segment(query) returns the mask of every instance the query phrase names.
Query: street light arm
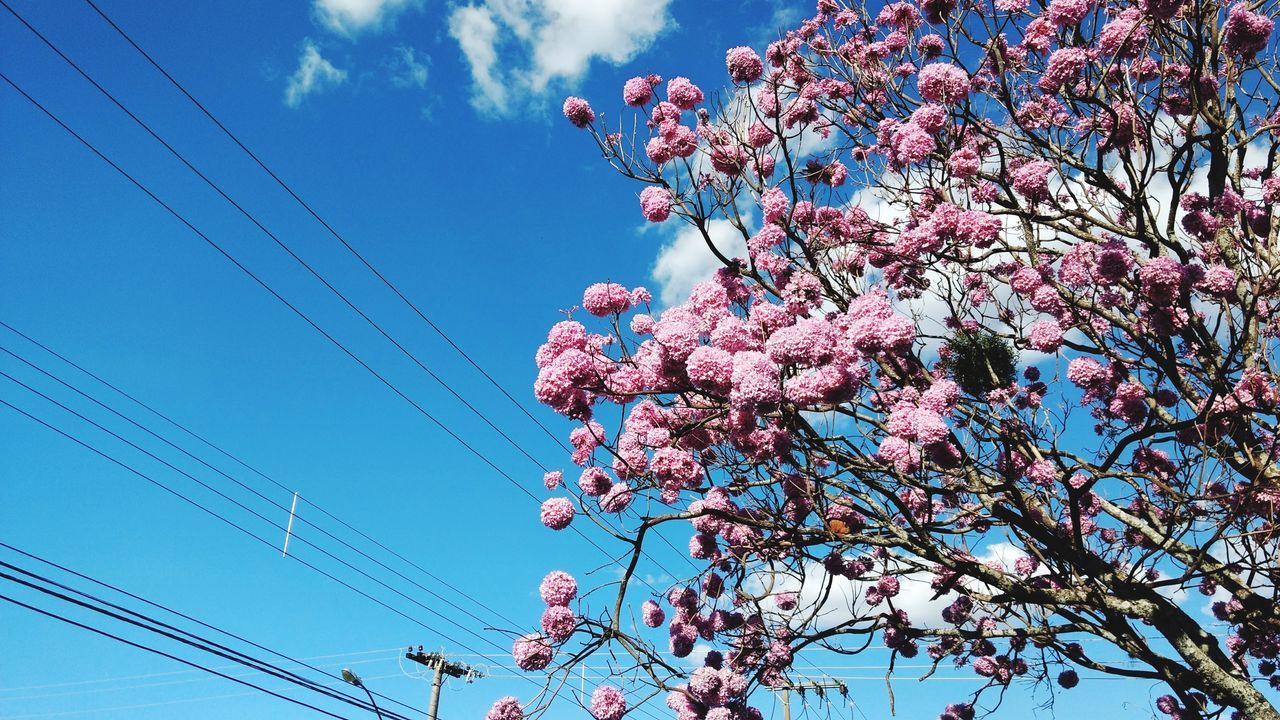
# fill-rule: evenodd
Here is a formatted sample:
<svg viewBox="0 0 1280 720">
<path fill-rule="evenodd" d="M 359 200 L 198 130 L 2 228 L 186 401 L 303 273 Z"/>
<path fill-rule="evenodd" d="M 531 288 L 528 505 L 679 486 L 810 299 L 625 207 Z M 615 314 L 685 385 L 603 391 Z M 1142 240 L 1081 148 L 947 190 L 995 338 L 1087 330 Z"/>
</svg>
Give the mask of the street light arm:
<svg viewBox="0 0 1280 720">
<path fill-rule="evenodd" d="M 383 719 L 382 714 L 370 690 L 362 683 L 358 686 L 365 690 L 368 697 L 379 720 Z"/>
</svg>

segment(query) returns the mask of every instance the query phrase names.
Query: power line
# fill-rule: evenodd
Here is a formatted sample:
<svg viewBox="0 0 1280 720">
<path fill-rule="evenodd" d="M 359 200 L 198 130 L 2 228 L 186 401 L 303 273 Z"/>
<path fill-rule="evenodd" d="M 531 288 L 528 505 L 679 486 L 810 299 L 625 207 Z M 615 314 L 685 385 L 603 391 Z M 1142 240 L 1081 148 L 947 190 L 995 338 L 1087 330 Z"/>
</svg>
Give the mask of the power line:
<svg viewBox="0 0 1280 720">
<path fill-rule="evenodd" d="M 135 178 L 33 97 L 4 73 L 0 71 L 0 77 L 27 100 L 102 160 L 109 165 L 254 281 L 392 391 L 413 407 L 417 411 L 527 496 L 538 503 L 538 498 L 505 471 L 490 458 L 460 436 L 358 356 L 285 298 L 166 202 Z M 575 526 L 569 526 L 572 530 L 607 557 L 614 558 L 609 552 Z M 638 576 L 639 580 L 658 592 L 647 580 Z"/>
<path fill-rule="evenodd" d="M 331 689 L 297 674 L 159 620 L 147 615 L 104 600 L 90 593 L 75 589 L 34 572 L 0 561 L 0 566 L 24 575 L 31 579 L 72 593 L 86 599 L 80 600 L 0 570 L 0 579 L 4 579 L 80 607 L 168 638 L 210 654 L 215 655 L 364 710 L 372 710 L 373 705 Z M 405 716 L 388 711 L 393 720 L 408 720 Z"/>
<path fill-rule="evenodd" d="M 97 81 L 15 10 L 4 0 L 0 0 L 0 6 L 4 7 L 32 33 L 103 95 L 227 202 L 243 215 L 310 274 L 423 371 L 452 395 L 544 473 L 548 468 L 505 432 L 486 415 L 467 400 L 448 383 L 431 370 L 414 354 L 393 337 L 381 326 L 293 250 L 290 246 L 265 226 L 252 214 L 230 196 L 217 184 L 196 167 L 183 155 Z M 322 220 L 306 203 L 302 203 L 342 244 L 389 287 L 425 321 L 440 332 L 413 304 L 327 223 Z M 163 73 L 209 117 L 283 187 L 301 203 L 301 199 L 219 122 L 169 75 Z M 696 569 L 696 565 L 659 532 L 654 532 L 660 540 Z M 124 37 L 149 59 L 148 55 L 130 39 L 98 8 L 90 3 L 95 10 Z M 515 403 L 521 410 L 538 424 L 564 450 L 569 451 L 551 432 L 524 409 L 522 405 Z M 537 502 L 536 497 L 513 479 L 508 478 L 519 489 Z M 498 386 L 503 393 L 514 402 L 509 393 Z M 463 353 L 472 364 L 479 369 L 476 363 Z M 460 353 L 461 348 L 449 340 Z M 665 572 L 675 577 L 668 569 L 662 568 Z M 152 64 L 163 71 L 152 59 Z M 606 520 L 605 526 L 613 529 Z M 661 568 L 656 559 L 650 558 Z M 448 340 L 447 336 L 440 334 Z"/>
<path fill-rule="evenodd" d="M 126 463 L 55 426 L 0 398 L 0 403 L 107 460 L 127 471 L 142 478 L 233 527 L 257 541 L 274 549 L 273 544 L 223 516 Z M 427 630 L 474 653 L 475 649 L 449 636 L 324 570 L 294 555 L 289 555 L 297 562 Z M 428 607 L 399 591 L 356 569 L 359 573 L 391 590 L 402 597 L 432 612 Z M 541 684 L 529 676 L 513 674 L 513 678 L 522 679 L 540 688 Z M 515 672 L 511 667 L 495 661 L 494 665 L 510 673 Z M 497 644 L 483 638 L 488 645 L 501 649 Z M 472 634 L 468 629 L 461 628 Z"/>
<path fill-rule="evenodd" d="M 269 482 L 282 491 L 291 493 L 296 491 L 210 440 L 116 385 L 4 321 L 0 319 L 0 325 L 37 347 L 137 405 L 244 468 Z M 505 621 L 515 625 L 514 621 L 403 555 L 340 518 L 306 496 L 300 494 L 299 499 L 318 512 L 432 579 L 473 602 Z M 304 517 L 299 517 L 300 521 L 309 525 L 316 526 Z M 41 372 L 52 377 L 46 370 L 35 368 Z M 84 396 L 83 391 L 71 388 Z M 55 377 L 61 384 L 68 384 Z M 29 361 L 18 358 L 29 365 Z"/>
<path fill-rule="evenodd" d="M 65 698 L 71 696 L 98 695 L 134 690 L 187 685 L 206 682 L 212 679 L 197 675 L 192 677 L 194 671 L 180 670 L 163 673 L 151 673 L 155 676 L 174 676 L 181 675 L 188 676 L 177 679 L 159 680 L 131 684 L 103 686 L 104 682 L 120 682 L 121 678 L 111 678 L 95 681 L 98 687 L 82 687 L 53 692 L 43 692 L 27 695 L 0 697 L 0 703 L 8 703 L 55 698 Z M 390 660 L 385 657 L 361 660 L 341 664 L 351 667 L 376 663 L 385 664 Z M 237 673 L 236 677 L 251 677 L 256 673 Z M 236 669 L 237 665 L 219 666 L 219 669 Z M 398 702 L 380 695 L 391 702 Z M 418 710 L 408 705 L 411 710 Z"/>
<path fill-rule="evenodd" d="M 0 593 L 0 599 L 15 605 L 125 644 L 181 663 L 201 671 L 210 673 L 234 682 L 315 711 L 324 715 L 342 720 L 351 720 L 344 716 L 333 713 L 301 700 L 284 695 L 243 679 L 232 676 L 161 650 L 142 644 L 74 620 L 65 616 L 29 604 Z"/>
<path fill-rule="evenodd" d="M 129 472 L 140 477 L 241 532 L 256 541 L 275 550 L 274 544 L 195 500 L 190 498 L 160 481 L 61 429 L 0 398 L 0 403 L 107 460 Z M 468 649 L 472 648 L 395 607 L 313 564 L 294 555 L 289 557 L 318 573 L 432 633 Z M 389 588 L 394 592 L 422 607 L 427 607 L 394 588 Z M 492 646 L 502 648 L 491 641 L 486 641 Z M 367 578 L 372 579 L 366 573 L 360 572 Z"/>
<path fill-rule="evenodd" d="M 340 676 L 321 669 L 302 660 L 294 658 L 237 634 L 218 627 L 160 603 L 145 598 L 104 581 L 92 577 L 47 559 L 0 541 L 0 546 L 29 559 L 36 561 L 65 573 L 107 589 L 199 625 L 295 664 L 299 665 L 337 680 L 343 680 Z M 378 696 L 411 710 L 417 710 L 414 707 L 379 693 Z M 16 567 L 0 561 L 0 565 L 16 570 Z M 59 585 L 65 589 L 70 589 L 65 586 Z"/>
<path fill-rule="evenodd" d="M 289 512 L 289 508 L 265 495 L 192 453 L 73 385 L 0 344 L 0 351 L 10 356 L 115 415 L 179 452 L 280 510 Z M 484 620 L 428 587 L 408 577 L 318 525 L 303 520 L 322 534 L 379 566 L 426 593 L 482 624 Z M 458 594 L 488 610 L 496 616 L 510 623 L 515 623 L 475 598 L 453 586 L 448 586 Z M 424 569 L 418 568 L 434 580 L 444 582 Z M 294 533 L 294 537 L 314 547 L 315 545 Z M 0 321 L 0 325 L 9 326 Z"/>
<path fill-rule="evenodd" d="M 563 441 L 533 415 L 464 350 L 438 326 L 394 284 L 369 261 L 287 183 L 282 179 L 256 154 L 252 151 L 196 98 L 92 0 L 85 0 L 90 7 L 131 46 L 140 54 L 265 172 L 336 239 L 425 323 L 482 375 L 527 417 L 541 428 L 546 435 L 566 452 L 570 451 Z"/>
<path fill-rule="evenodd" d="M 286 243 L 206 175 L 76 63 L 56 45 L 41 33 L 4 0 L 0 0 L 0 4 L 40 40 L 169 152 L 228 203 L 238 211 L 311 275 L 424 372 L 439 384 L 507 441 L 510 445 L 545 472 L 548 468 L 535 458 L 522 446 L 467 400 L 380 325 L 299 255 Z"/>
<path fill-rule="evenodd" d="M 284 531 L 284 527 L 210 485 L 143 448 L 42 392 L 0 370 L 0 377 L 4 377 L 129 446 L 171 470 L 185 477 L 278 530 Z M 394 593 L 485 643 L 500 650 L 501 646 L 407 594 L 371 575 L 362 569 L 324 549 L 295 533 L 295 539 L 315 549 L 323 555 Z M 274 549 L 274 544 L 254 534 L 255 538 Z M 459 642 L 437 630 L 432 631 L 453 642 Z"/>
<path fill-rule="evenodd" d="M 35 720 L 39 718 L 67 717 L 98 713 L 115 712 L 167 706 L 216 700 L 254 696 L 256 693 L 236 693 L 187 697 L 171 700 L 75 710 L 44 713 L 28 713 L 7 716 L 5 720 Z M 400 676 L 396 675 L 383 675 L 366 678 L 366 680 L 376 680 L 387 679 Z M 190 670 L 175 672 L 196 672 Z"/>
<path fill-rule="evenodd" d="M 4 687 L 0 688 L 0 693 L 18 692 L 49 689 L 136 680 L 141 680 L 176 675 L 191 674 L 193 670 L 179 670 L 160 672 L 63 682 L 24 686 Z M 358 651 L 317 656 L 311 656 L 301 659 L 309 661 L 352 657 L 380 653 L 384 654 L 397 652 L 401 648 L 382 648 L 377 650 Z M 380 661 L 381 660 L 360 660 L 349 663 L 354 665 Z M 0 697 L 0 701 L 10 701 L 23 698 Z M 232 669 L 237 666 L 220 666 L 214 669 Z"/>
</svg>

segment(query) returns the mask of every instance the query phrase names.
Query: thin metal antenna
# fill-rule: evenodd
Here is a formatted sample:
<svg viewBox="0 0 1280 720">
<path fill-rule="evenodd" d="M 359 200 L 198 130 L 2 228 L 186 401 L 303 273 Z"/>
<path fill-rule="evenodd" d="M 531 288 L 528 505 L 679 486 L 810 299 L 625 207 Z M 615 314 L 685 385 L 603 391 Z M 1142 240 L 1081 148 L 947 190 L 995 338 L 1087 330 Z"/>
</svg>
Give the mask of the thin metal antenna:
<svg viewBox="0 0 1280 720">
<path fill-rule="evenodd" d="M 295 516 L 296 512 L 296 508 L 299 496 L 297 491 L 294 491 L 293 498 L 282 551 L 282 557 L 287 557 L 287 551 L 290 539 Z"/>
</svg>

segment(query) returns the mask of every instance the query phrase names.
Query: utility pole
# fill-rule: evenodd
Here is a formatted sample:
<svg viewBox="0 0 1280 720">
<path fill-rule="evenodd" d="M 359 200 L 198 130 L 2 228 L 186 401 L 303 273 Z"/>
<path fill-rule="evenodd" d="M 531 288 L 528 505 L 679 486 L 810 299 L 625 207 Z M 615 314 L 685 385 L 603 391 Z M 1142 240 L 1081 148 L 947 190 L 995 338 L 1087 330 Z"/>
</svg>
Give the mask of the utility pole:
<svg viewBox="0 0 1280 720">
<path fill-rule="evenodd" d="M 475 679 L 482 678 L 483 674 L 464 664 L 449 661 L 442 652 L 424 653 L 422 646 L 418 646 L 416 652 L 411 645 L 406 651 L 405 657 L 434 671 L 428 714 L 428 720 L 437 720 L 437 714 L 440 692 L 445 676 L 456 678 L 463 678 L 469 683 Z"/>
<path fill-rule="evenodd" d="M 803 697 L 806 691 L 813 691 L 821 698 L 825 698 L 826 690 L 837 690 L 842 697 L 848 698 L 848 687 L 846 683 L 840 680 L 831 678 L 821 678 L 823 679 L 811 680 L 793 681 L 771 688 L 775 692 L 780 693 L 783 706 L 783 720 L 791 720 L 790 698 L 792 689 L 796 691 Z"/>
</svg>

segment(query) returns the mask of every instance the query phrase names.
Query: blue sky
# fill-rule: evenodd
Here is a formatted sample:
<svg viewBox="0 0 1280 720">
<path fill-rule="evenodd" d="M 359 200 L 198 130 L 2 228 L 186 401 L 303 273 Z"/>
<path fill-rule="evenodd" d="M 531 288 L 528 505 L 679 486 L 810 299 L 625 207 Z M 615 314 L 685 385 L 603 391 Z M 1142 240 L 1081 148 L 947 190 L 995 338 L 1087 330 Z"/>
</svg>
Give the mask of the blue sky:
<svg viewBox="0 0 1280 720">
<path fill-rule="evenodd" d="M 559 434 L 569 426 L 532 404 L 533 351 L 590 282 L 608 279 L 676 295 L 707 265 L 667 230 L 643 231 L 632 185 L 614 176 L 557 110 L 566 91 L 590 97 L 599 112 L 617 113 L 622 80 L 639 73 L 686 74 L 709 91 L 723 82 L 723 52 L 730 45 L 763 45 L 782 21 L 807 9 L 769 3 L 497 2 L 475 5 L 356 0 L 273 3 L 152 3 L 100 0 L 106 11 L 498 380 Z M 512 627 L 488 609 L 532 628 L 541 609 L 536 582 L 554 567 L 611 580 L 607 561 L 575 536 L 542 530 L 534 502 L 437 428 L 6 86 L 0 94 L 0 318 L 204 435 L 466 593 L 465 598 L 374 548 L 359 546 L 495 626 Z M 424 708 L 428 685 L 401 672 L 394 647 L 422 644 L 509 675 L 484 656 L 510 641 L 378 566 L 360 567 L 412 601 L 296 542 L 290 550 L 444 634 L 435 633 L 265 547 L 14 411 L 0 407 L 0 539 L 330 670 L 349 664 L 376 690 Z M 566 465 L 564 453 L 383 287 L 82 3 L 12 0 L 12 6 L 548 468 Z M 6 13 L 0 13 L 0 69 L 539 498 L 541 471 L 388 344 Z M 0 607 L 0 716 L 8 718 L 303 718 L 305 710 L 14 607 Z M 0 378 L 0 396 L 275 541 L 279 530 L 8 380 Z M 0 369 L 282 524 L 285 514 L 2 352 Z M 284 505 L 291 497 L 2 328 L 0 345 L 51 371 Z M 1115 681 L 1064 696 L 1058 712 L 1105 708 L 1118 717 L 1148 717 L 1149 686 Z M 819 663 L 851 678 L 860 711 L 873 718 L 886 716 L 882 651 Z M 445 691 L 441 718 L 474 718 L 503 694 L 529 695 L 529 683 L 499 676 Z M 921 685 L 899 680 L 897 702 L 902 717 L 930 717 L 972 685 L 957 675 Z M 57 605 L 6 585 L 4 593 L 51 608 Z M 1007 704 L 1004 717 L 1032 711 L 1032 700 Z M 303 522 L 297 532 L 340 550 Z M 585 716 L 567 703 L 550 717 Z M 330 531 L 356 545 L 360 539 L 330 523 Z M 464 630 L 427 612 L 418 603 L 440 610 Z M 324 520 L 303 502 L 301 518 Z M 153 637 L 120 631 L 171 650 Z"/>
</svg>

